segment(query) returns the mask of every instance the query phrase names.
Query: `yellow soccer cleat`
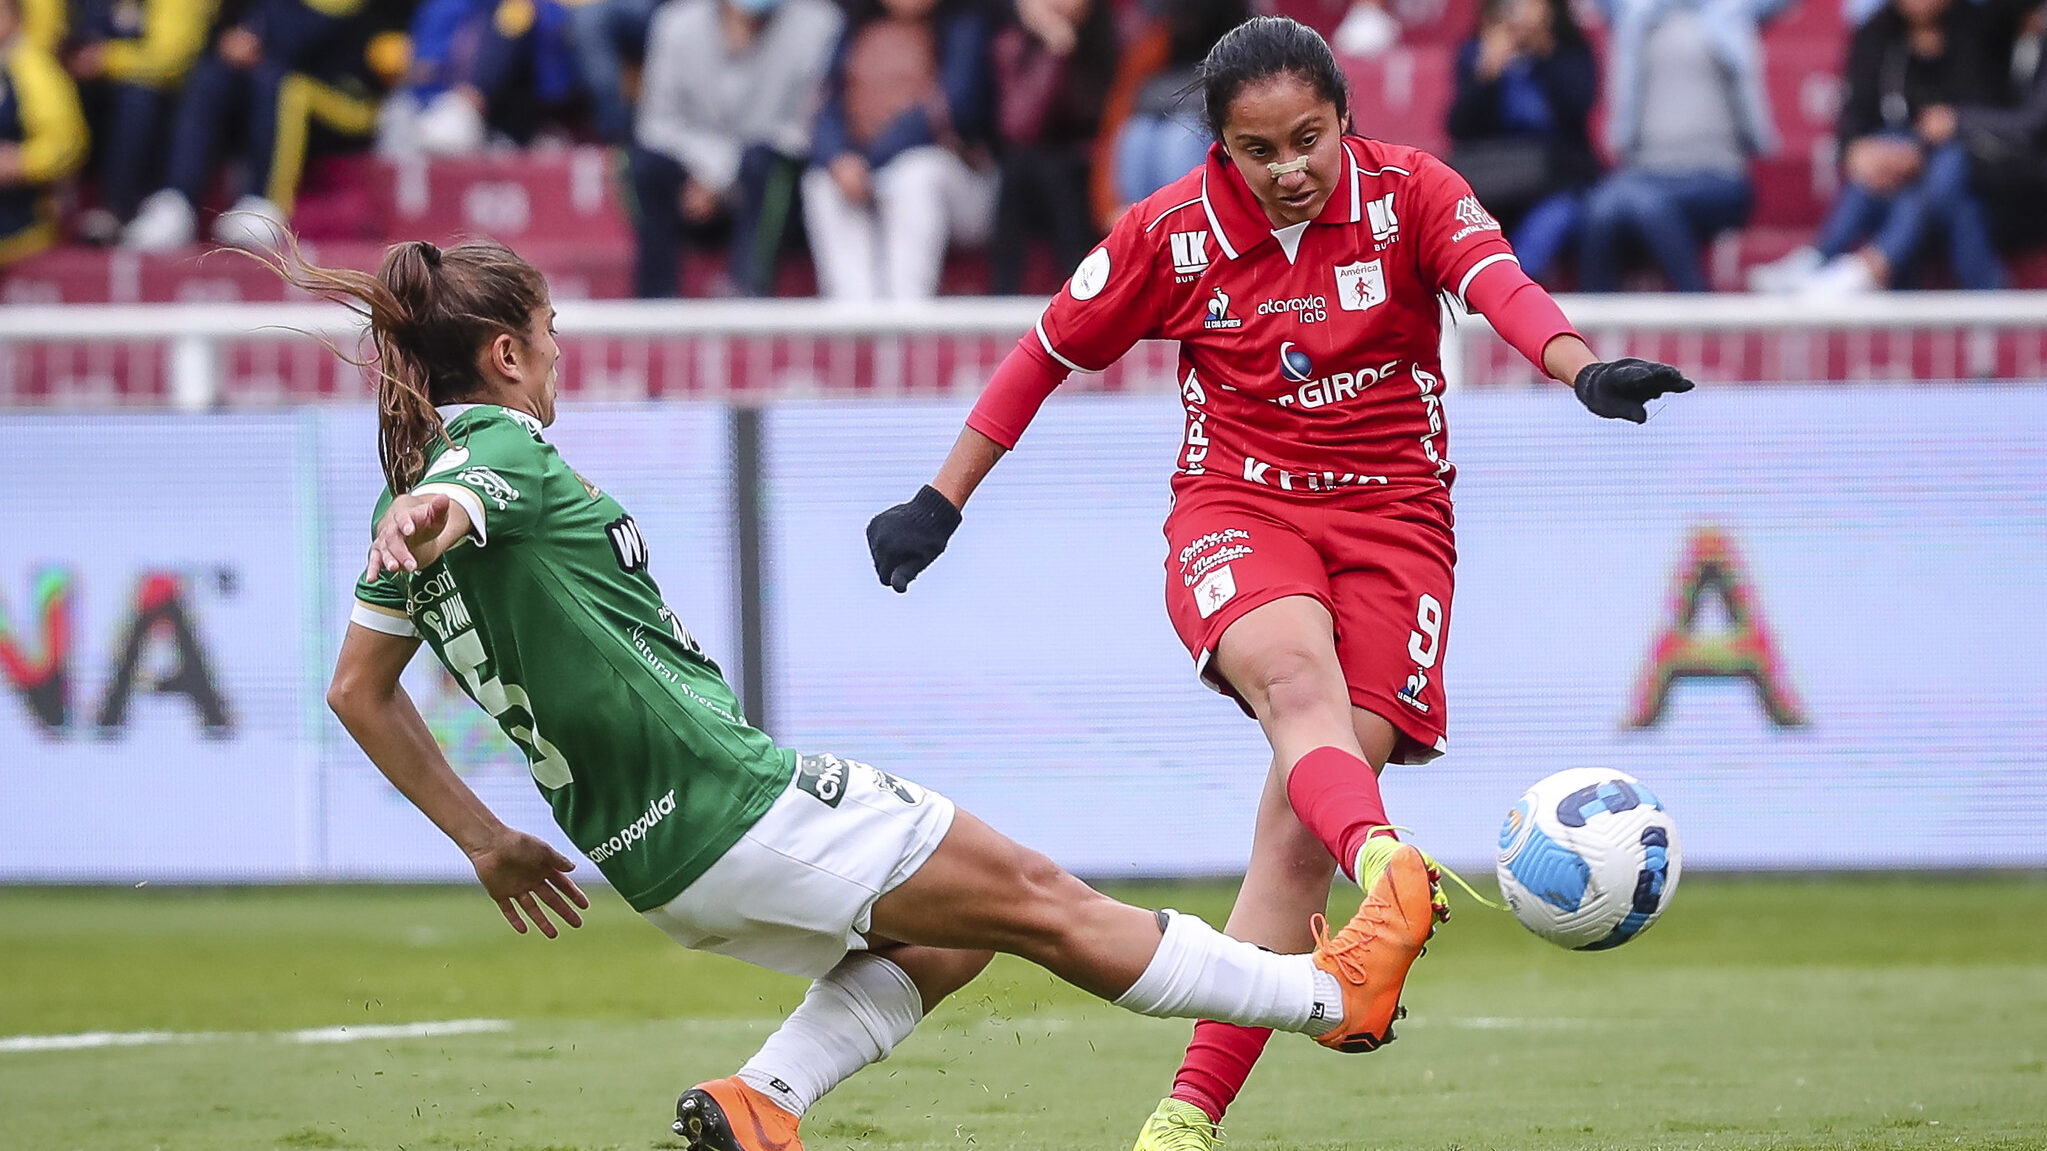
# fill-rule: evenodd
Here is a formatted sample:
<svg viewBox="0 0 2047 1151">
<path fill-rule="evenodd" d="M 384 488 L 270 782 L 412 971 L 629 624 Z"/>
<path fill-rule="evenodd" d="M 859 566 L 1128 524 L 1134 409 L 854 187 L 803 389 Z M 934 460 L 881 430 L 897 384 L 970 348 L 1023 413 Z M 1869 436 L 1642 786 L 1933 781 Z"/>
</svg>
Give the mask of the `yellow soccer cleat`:
<svg viewBox="0 0 2047 1151">
<path fill-rule="evenodd" d="M 1221 1126 L 1211 1121 L 1201 1109 L 1193 1104 L 1169 1097 L 1161 1101 L 1140 1132 L 1133 1151 L 1213 1151 L 1220 1146 L 1224 1138 Z"/>
<path fill-rule="evenodd" d="M 797 1132 L 800 1119 L 736 1077 L 701 1083 L 682 1094 L 677 1103 L 677 1117 L 672 1129 L 692 1151 L 803 1151 Z"/>
<path fill-rule="evenodd" d="M 1407 972 L 1435 929 L 1439 893 L 1424 855 L 1416 848 L 1385 837 L 1370 840 L 1360 855 L 1360 879 L 1366 895 L 1357 913 L 1343 929 L 1331 937 L 1323 916 L 1315 916 L 1313 924 L 1317 942 L 1312 961 L 1342 986 L 1344 1018 L 1315 1040 L 1322 1045 L 1345 1052 L 1372 1051 L 1393 1039 L 1392 1023 L 1401 1013 L 1399 997 Z"/>
</svg>

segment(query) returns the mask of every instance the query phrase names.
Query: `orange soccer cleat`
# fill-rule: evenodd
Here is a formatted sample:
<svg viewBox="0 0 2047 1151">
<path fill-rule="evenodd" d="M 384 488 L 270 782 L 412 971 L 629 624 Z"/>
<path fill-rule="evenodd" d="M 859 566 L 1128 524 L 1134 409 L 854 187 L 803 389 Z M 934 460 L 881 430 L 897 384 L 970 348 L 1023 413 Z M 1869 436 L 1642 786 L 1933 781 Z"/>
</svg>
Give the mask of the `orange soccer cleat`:
<svg viewBox="0 0 2047 1151">
<path fill-rule="evenodd" d="M 674 1131 L 694 1151 L 803 1151 L 798 1132 L 799 1118 L 738 1078 L 725 1078 L 697 1085 L 679 1096 Z"/>
<path fill-rule="evenodd" d="M 1433 932 L 1438 912 L 1435 903 L 1438 894 L 1431 868 L 1418 848 L 1386 838 L 1371 841 L 1380 859 L 1366 861 L 1366 896 L 1354 918 L 1332 938 L 1322 915 L 1313 919 L 1317 943 L 1313 956 L 1315 964 L 1336 979 L 1343 988 L 1344 1015 L 1337 1025 L 1315 1039 L 1322 1045 L 1345 1052 L 1372 1051 L 1394 1038 L 1392 1023 L 1403 1013 L 1398 1001 L 1407 972 Z"/>
</svg>

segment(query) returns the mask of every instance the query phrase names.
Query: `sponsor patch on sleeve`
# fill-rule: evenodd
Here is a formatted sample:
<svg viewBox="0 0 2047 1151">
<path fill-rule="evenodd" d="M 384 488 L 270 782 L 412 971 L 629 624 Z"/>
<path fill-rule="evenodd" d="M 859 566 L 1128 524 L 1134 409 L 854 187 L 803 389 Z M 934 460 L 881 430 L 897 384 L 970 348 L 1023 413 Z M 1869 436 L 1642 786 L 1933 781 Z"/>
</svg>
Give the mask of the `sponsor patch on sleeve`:
<svg viewBox="0 0 2047 1151">
<path fill-rule="evenodd" d="M 1068 288 L 1072 298 L 1078 301 L 1091 300 L 1100 294 L 1107 285 L 1111 269 L 1111 257 L 1106 247 L 1098 247 L 1080 262 L 1069 280 Z"/>
</svg>

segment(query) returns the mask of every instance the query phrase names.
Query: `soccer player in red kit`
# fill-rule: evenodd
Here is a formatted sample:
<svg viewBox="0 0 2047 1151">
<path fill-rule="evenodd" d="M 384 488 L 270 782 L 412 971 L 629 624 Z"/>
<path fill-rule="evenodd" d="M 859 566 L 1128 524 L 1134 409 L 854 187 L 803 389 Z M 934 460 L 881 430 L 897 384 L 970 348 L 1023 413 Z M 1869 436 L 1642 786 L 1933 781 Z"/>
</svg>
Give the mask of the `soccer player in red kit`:
<svg viewBox="0 0 2047 1151">
<path fill-rule="evenodd" d="M 1214 145 L 1205 164 L 1132 208 L 1078 269 L 994 375 L 933 483 L 873 520 L 867 531 L 879 578 L 900 591 L 944 549 L 965 501 L 1069 371 L 1100 372 L 1143 338 L 1178 340 L 1186 431 L 1173 481 L 1165 576 L 1168 613 L 1204 681 L 1235 698 L 1261 724 L 1275 754 L 1257 817 L 1251 862 L 1226 930 L 1276 951 L 1304 949 L 1303 925 L 1327 902 L 1333 861 L 1362 887 L 1374 934 L 1350 949 L 1380 988 L 1376 1015 L 1332 1045 L 1368 1050 L 1390 1039 L 1404 975 L 1446 910 L 1432 863 L 1390 829 L 1375 774 L 1387 763 L 1425 763 L 1445 750 L 1446 702 L 1439 672 L 1449 633 L 1455 559 L 1437 301 L 1447 293 L 1487 317 L 1506 340 L 1602 416 L 1644 422 L 1646 400 L 1692 387 L 1674 368 L 1639 360 L 1599 361 L 1545 292 L 1522 273 L 1499 226 L 1452 169 L 1417 149 L 1346 135 L 1347 91 L 1329 48 L 1314 31 L 1282 17 L 1247 21 L 1217 43 L 1201 69 Z M 1172 1089 L 1139 1138 L 1138 1151 L 1206 1151 L 1270 1033 L 1203 1021 Z"/>
</svg>

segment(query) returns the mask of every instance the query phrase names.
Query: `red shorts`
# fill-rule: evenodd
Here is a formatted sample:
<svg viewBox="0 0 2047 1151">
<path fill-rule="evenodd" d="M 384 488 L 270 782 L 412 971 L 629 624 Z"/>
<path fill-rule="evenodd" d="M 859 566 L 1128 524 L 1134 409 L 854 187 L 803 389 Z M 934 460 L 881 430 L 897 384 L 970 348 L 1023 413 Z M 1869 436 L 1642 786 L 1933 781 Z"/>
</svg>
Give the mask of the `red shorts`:
<svg viewBox="0 0 2047 1151">
<path fill-rule="evenodd" d="M 1170 617 L 1205 683 L 1244 703 L 1211 666 L 1217 644 L 1230 625 L 1255 608 L 1287 596 L 1311 595 L 1332 615 L 1336 649 L 1353 705 L 1387 719 L 1400 735 L 1391 763 L 1425 763 L 1446 750 L 1446 701 L 1440 674 L 1448 638 L 1455 550 L 1446 506 L 1411 501 L 1355 510 L 1225 490 L 1183 494 L 1167 519 L 1166 599 Z"/>
</svg>

